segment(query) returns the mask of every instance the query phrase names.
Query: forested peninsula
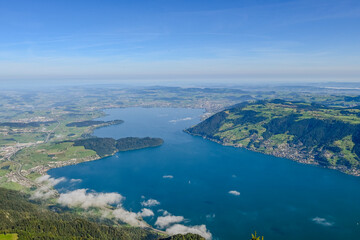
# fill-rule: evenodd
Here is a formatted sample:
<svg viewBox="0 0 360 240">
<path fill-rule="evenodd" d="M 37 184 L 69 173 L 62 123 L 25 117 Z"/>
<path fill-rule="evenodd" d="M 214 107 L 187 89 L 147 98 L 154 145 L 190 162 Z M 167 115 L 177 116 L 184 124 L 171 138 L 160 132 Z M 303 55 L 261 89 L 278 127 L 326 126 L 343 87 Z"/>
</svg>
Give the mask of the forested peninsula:
<svg viewBox="0 0 360 240">
<path fill-rule="evenodd" d="M 143 138 L 133 137 L 119 138 L 121 139 L 116 140 L 112 138 L 103 138 L 95 137 L 93 138 L 75 140 L 73 146 L 82 146 L 86 149 L 92 150 L 96 152 L 100 157 L 103 157 L 115 154 L 116 152 L 123 151 L 127 151 L 141 149 L 150 147 L 154 147 L 162 145 L 164 143 L 163 139 L 159 138 L 153 138 L 147 137 Z"/>
<path fill-rule="evenodd" d="M 291 159 L 303 163 L 319 165 L 325 167 L 339 170 L 345 173 L 360 176 L 360 107 L 349 108 L 331 107 L 319 104 L 300 102 L 293 102 L 276 99 L 274 100 L 242 103 L 215 114 L 197 125 L 185 130 L 192 135 L 197 135 L 217 142 L 221 144 L 245 148 L 250 150 L 272 155 Z"/>
</svg>

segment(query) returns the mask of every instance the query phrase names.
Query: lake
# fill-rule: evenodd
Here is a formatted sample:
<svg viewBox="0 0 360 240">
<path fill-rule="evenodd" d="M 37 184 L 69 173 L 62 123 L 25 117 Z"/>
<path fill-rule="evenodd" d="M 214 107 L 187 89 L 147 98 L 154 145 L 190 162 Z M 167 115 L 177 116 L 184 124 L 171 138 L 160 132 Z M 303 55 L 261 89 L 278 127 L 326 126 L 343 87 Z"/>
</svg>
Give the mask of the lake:
<svg viewBox="0 0 360 240">
<path fill-rule="evenodd" d="M 162 137 L 166 143 L 158 147 L 119 153 L 99 160 L 50 170 L 49 174 L 53 177 L 65 177 L 69 179 L 82 179 L 77 184 L 63 183 L 56 186 L 61 191 L 72 190 L 78 188 L 86 188 L 100 192 L 117 192 L 126 197 L 123 205 L 127 210 L 138 211 L 142 208 L 140 203 L 145 199 L 156 199 L 161 204 L 151 208 L 156 216 L 144 218 L 153 227 L 157 217 L 162 215 L 161 209 L 186 219 L 182 224 L 189 226 L 205 224 L 215 239 L 229 240 L 236 239 L 250 239 L 250 234 L 256 230 L 268 240 L 310 239 L 360 239 L 360 178 L 346 175 L 336 171 L 298 163 L 289 160 L 261 154 L 238 148 L 228 147 L 184 133 L 183 129 L 198 123 L 204 110 L 198 109 L 166 108 L 125 108 L 105 110 L 108 115 L 99 120 L 108 120 L 123 119 L 125 123 L 95 130 L 94 135 L 101 137 L 109 137 L 118 138 L 131 136 L 138 137 Z M 232 195 L 228 191 L 234 191 Z"/>
</svg>

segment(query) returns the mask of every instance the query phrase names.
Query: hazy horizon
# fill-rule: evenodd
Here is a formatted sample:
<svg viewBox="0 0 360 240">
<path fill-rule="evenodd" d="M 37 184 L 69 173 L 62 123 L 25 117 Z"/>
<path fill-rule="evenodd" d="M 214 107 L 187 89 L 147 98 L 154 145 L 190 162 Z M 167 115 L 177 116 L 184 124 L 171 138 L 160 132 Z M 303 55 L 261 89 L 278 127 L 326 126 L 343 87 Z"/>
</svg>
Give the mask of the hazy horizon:
<svg viewBox="0 0 360 240">
<path fill-rule="evenodd" d="M 259 88 L 261 89 L 268 88 L 299 86 L 310 87 L 337 87 L 353 89 L 360 89 L 360 82 L 324 81 L 310 81 L 308 82 L 300 81 L 246 81 L 242 82 L 238 81 L 225 81 L 217 82 L 211 81 L 185 80 L 179 81 L 157 81 L 141 80 L 131 81 L 121 80 L 123 81 L 115 80 L 105 81 L 93 80 L 53 79 L 51 80 L 0 80 L 2 85 L 1 90 L 39 90 L 43 89 L 47 90 L 52 89 L 56 89 L 60 87 L 112 87 L 130 88 L 147 87 L 162 87 L 201 88 Z"/>
<path fill-rule="evenodd" d="M 243 84 L 249 82 L 269 83 L 276 82 L 357 82 L 360 78 L 360 32 L 358 27 L 360 22 L 360 2 L 352 0 L 346 1 L 327 0 L 311 1 L 276 0 L 266 1 L 231 1 L 136 1 L 63 1 L 59 2 L 14 0 L 0 3 L 0 30 L 3 34 L 0 40 L 0 81 L 4 83 L 22 80 L 35 81 L 66 81 L 110 83 L 134 82 L 171 84 L 178 82 L 186 84 L 209 83 Z"/>
</svg>

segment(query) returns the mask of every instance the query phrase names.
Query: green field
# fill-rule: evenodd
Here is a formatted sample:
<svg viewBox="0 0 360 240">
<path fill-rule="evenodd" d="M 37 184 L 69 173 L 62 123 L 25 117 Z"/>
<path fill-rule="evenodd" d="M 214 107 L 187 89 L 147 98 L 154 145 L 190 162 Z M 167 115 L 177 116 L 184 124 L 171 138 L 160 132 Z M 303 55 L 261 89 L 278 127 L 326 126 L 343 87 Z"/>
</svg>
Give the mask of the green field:
<svg viewBox="0 0 360 240">
<path fill-rule="evenodd" d="M 74 142 L 61 142 L 59 143 L 54 143 L 44 144 L 34 147 L 24 149 L 17 153 L 14 159 L 17 162 L 23 163 L 23 169 L 27 169 L 31 168 L 35 166 L 43 165 L 49 162 L 60 161 L 65 161 L 73 159 L 97 158 L 96 152 L 91 150 L 86 149 L 82 146 L 73 146 Z"/>
<path fill-rule="evenodd" d="M 18 239 L 18 235 L 16 234 L 0 234 L 0 240 L 16 240 Z"/>
</svg>

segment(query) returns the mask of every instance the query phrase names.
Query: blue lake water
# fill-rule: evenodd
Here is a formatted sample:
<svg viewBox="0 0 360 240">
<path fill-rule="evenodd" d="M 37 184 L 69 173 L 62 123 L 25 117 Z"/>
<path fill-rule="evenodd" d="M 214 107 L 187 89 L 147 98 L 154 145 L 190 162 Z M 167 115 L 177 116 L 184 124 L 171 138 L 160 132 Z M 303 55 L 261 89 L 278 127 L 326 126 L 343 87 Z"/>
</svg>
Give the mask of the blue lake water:
<svg viewBox="0 0 360 240">
<path fill-rule="evenodd" d="M 107 116 L 100 119 L 105 120 L 123 119 L 125 124 L 98 129 L 93 134 L 97 136 L 118 138 L 130 136 L 143 137 L 147 136 L 164 138 L 165 144 L 159 147 L 119 153 L 114 156 L 91 162 L 50 170 L 49 174 L 54 177 L 65 177 L 69 179 L 79 179 L 83 181 L 76 184 L 66 183 L 56 186 L 60 189 L 72 190 L 78 188 L 86 188 L 100 192 L 117 192 L 125 196 L 124 207 L 133 211 L 140 211 L 142 196 L 158 200 L 161 204 L 151 209 L 156 213 L 154 217 L 144 219 L 153 225 L 160 214 L 157 210 L 164 209 L 175 215 L 183 216 L 187 219 L 183 224 L 188 226 L 205 224 L 215 239 L 229 240 L 234 239 L 250 239 L 250 234 L 255 230 L 265 236 L 265 240 L 314 239 L 360 239 L 360 178 L 346 175 L 336 171 L 297 163 L 290 160 L 269 156 L 237 148 L 222 146 L 213 142 L 186 134 L 182 130 L 199 122 L 203 111 L 199 109 L 163 108 L 126 108 L 106 110 Z M 239 197 L 228 193 L 232 190 L 240 192 Z M 174 178 L 162 178 L 169 174 Z"/>
</svg>

